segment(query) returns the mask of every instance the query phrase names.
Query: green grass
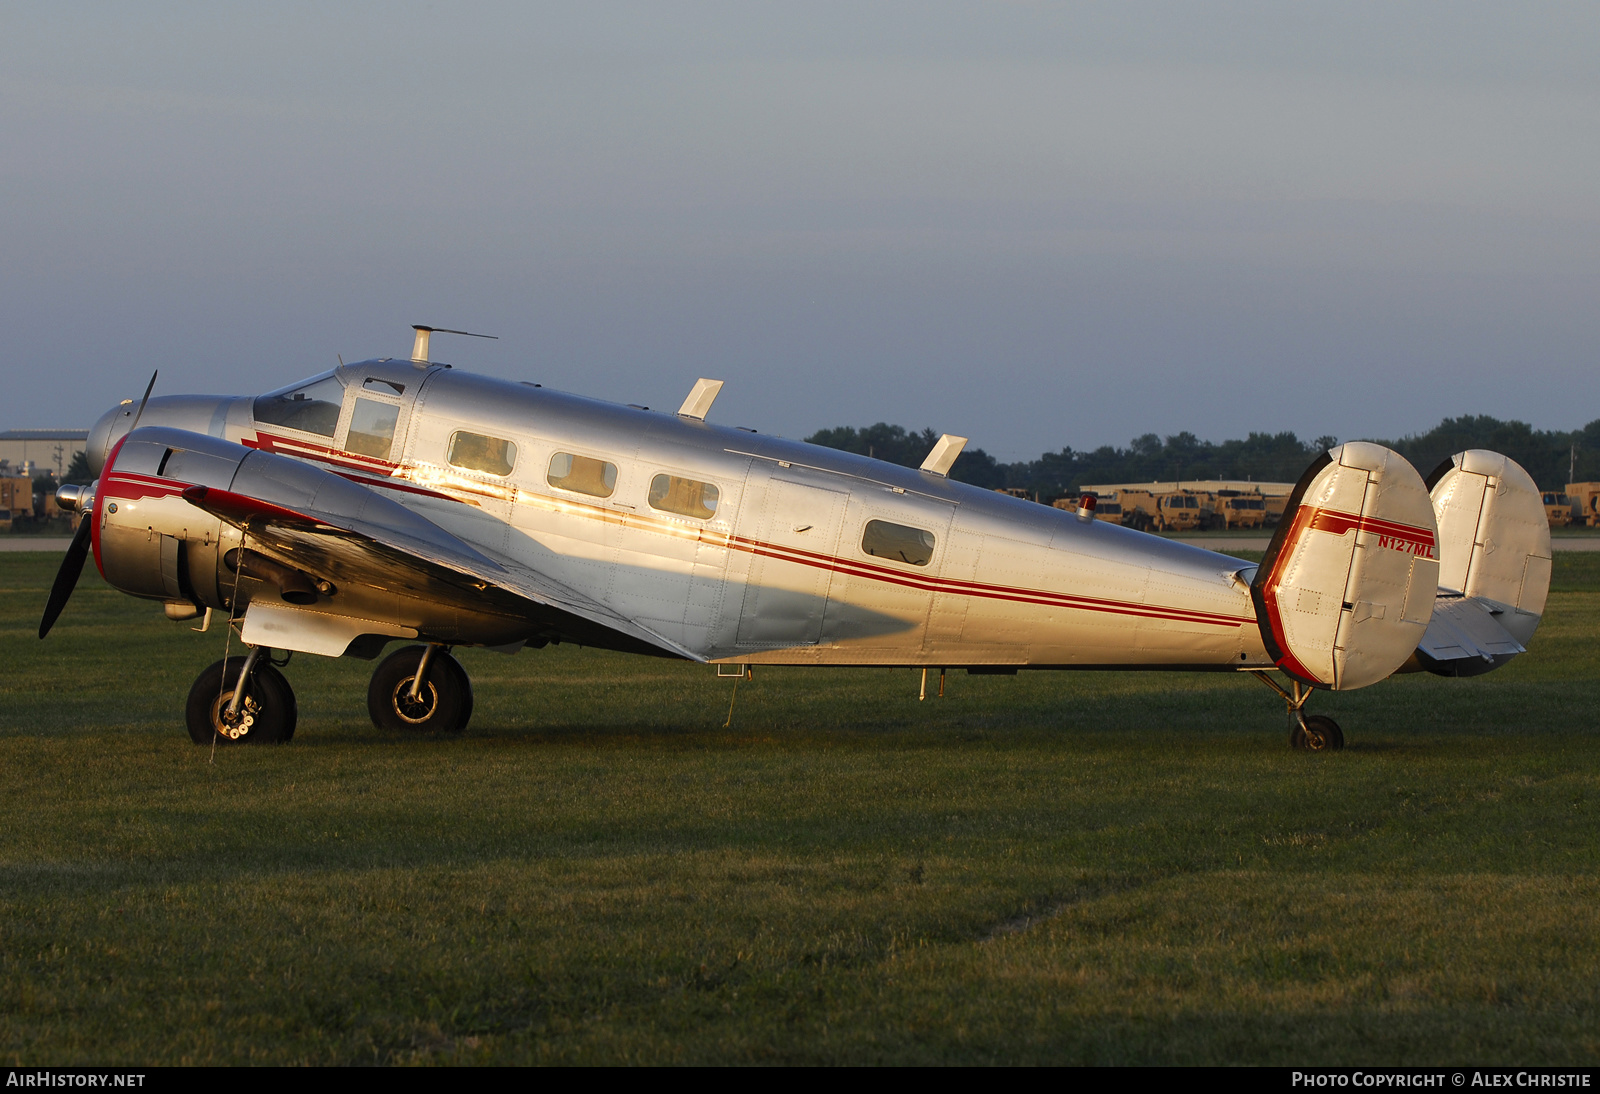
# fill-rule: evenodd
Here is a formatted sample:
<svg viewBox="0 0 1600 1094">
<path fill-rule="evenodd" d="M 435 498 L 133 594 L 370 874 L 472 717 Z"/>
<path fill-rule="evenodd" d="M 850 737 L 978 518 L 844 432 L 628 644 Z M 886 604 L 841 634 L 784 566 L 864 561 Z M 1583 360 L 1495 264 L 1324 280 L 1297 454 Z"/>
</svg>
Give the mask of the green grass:
<svg viewBox="0 0 1600 1094">
<path fill-rule="evenodd" d="M 1593 731 L 1600 673 L 1600 555 L 1558 554 L 1551 607 L 1530 654 L 1476 681 L 1412 676 L 1314 702 L 1342 723 L 1351 746 L 1336 756 L 1291 753 L 1281 702 L 1253 680 L 1213 675 L 1023 673 L 1016 678 L 950 676 L 947 699 L 916 702 L 917 674 L 903 670 L 762 670 L 741 685 L 728 729 L 729 686 L 708 668 L 557 648 L 510 657 L 466 650 L 478 710 L 464 739 L 405 739 L 378 734 L 363 712 L 368 663 L 297 657 L 287 669 L 303 712 L 293 745 L 209 752 L 186 742 L 180 711 L 191 678 L 222 653 L 222 634 L 195 635 L 89 576 L 46 643 L 33 634 L 59 554 L 0 556 L 0 1052 L 3 1063 L 500 1062 L 1596 1063 L 1600 1058 L 1600 765 Z"/>
</svg>

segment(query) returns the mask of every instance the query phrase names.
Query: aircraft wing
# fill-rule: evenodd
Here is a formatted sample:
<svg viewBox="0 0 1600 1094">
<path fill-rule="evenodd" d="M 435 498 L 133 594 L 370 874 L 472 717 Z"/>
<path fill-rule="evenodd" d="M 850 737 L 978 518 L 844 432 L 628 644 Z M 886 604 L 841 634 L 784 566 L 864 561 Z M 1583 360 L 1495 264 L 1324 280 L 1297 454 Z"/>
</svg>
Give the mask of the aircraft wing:
<svg viewBox="0 0 1600 1094">
<path fill-rule="evenodd" d="M 297 565 L 346 582 L 353 580 L 413 597 L 534 622 L 550 632 L 587 645 L 627 648 L 701 661 L 705 658 L 568 586 L 514 560 L 473 546 L 431 521 L 372 490 L 312 466 L 268 453 L 253 452 L 243 461 L 230 489 L 194 485 L 182 493 L 186 501 L 249 533 L 250 546 L 289 557 Z"/>
</svg>

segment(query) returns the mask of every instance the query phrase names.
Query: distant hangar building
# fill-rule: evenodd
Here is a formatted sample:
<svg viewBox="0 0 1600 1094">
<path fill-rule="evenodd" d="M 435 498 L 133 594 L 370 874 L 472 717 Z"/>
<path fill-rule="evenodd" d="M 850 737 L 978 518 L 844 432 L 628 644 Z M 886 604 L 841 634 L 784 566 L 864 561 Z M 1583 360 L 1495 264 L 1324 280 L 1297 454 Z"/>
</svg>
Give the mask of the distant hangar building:
<svg viewBox="0 0 1600 1094">
<path fill-rule="evenodd" d="M 75 454 L 86 449 L 88 429 L 19 429 L 0 431 L 0 460 L 10 473 L 18 473 L 25 464 L 31 463 L 35 474 L 64 471 L 69 467 Z"/>
</svg>

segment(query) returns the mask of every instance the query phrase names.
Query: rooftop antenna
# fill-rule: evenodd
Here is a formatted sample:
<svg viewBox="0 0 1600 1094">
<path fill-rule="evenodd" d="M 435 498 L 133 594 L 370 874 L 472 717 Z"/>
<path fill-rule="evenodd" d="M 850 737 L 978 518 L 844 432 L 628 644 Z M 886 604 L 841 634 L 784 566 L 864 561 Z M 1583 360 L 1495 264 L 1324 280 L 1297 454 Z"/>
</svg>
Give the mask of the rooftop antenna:
<svg viewBox="0 0 1600 1094">
<path fill-rule="evenodd" d="M 968 438 L 945 434 L 940 438 L 921 465 L 920 470 L 948 477 L 949 470 L 968 442 Z"/>
<path fill-rule="evenodd" d="M 413 362 L 424 363 L 429 362 L 429 345 L 431 333 L 441 333 L 461 335 L 494 340 L 498 340 L 498 336 L 492 336 L 470 332 L 414 324 L 415 338 L 413 350 L 411 358 Z"/>
</svg>

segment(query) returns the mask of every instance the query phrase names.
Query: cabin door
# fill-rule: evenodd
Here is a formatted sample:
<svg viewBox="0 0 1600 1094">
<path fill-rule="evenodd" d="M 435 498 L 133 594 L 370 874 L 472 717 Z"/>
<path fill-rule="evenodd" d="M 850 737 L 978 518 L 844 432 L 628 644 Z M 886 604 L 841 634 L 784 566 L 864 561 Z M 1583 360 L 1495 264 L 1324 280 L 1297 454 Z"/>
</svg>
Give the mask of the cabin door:
<svg viewBox="0 0 1600 1094">
<path fill-rule="evenodd" d="M 737 634 L 737 646 L 746 649 L 773 649 L 816 645 L 820 641 L 840 529 L 849 493 L 787 478 L 768 478 L 759 519 L 749 521 L 751 493 L 746 494 L 747 506 L 741 516 L 740 535 L 753 554 Z"/>
</svg>

